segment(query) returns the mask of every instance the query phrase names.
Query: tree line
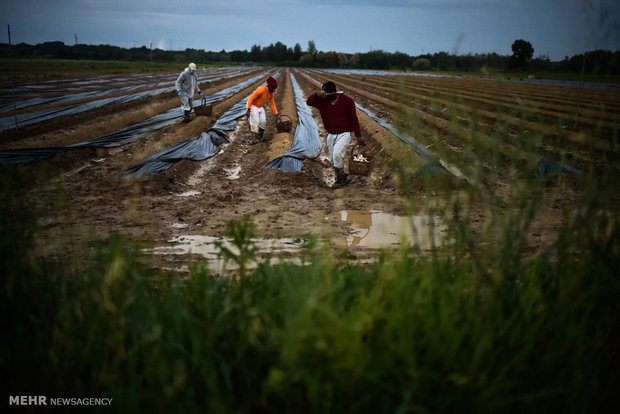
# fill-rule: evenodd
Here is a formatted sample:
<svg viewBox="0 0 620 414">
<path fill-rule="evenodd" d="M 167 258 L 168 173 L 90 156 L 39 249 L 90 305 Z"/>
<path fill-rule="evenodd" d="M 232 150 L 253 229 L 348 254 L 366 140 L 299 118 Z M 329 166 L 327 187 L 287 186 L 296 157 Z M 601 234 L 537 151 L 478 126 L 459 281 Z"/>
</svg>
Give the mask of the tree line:
<svg viewBox="0 0 620 414">
<path fill-rule="evenodd" d="M 45 42 L 34 45 L 23 43 L 15 44 L 9 49 L 8 43 L 0 44 L 0 57 L 37 58 L 134 61 L 173 62 L 185 63 L 191 61 L 201 64 L 219 63 L 240 64 L 266 64 L 280 66 L 289 66 L 335 68 L 459 71 L 472 72 L 487 69 L 504 69 L 515 70 L 527 68 L 534 70 L 555 70 L 620 75 L 620 51 L 596 50 L 565 58 L 558 62 L 551 62 L 547 55 L 532 58 L 534 50 L 531 44 L 521 38 L 512 44 L 513 55 L 500 55 L 496 53 L 457 55 L 445 52 L 429 53 L 413 56 L 400 52 L 390 52 L 379 50 L 353 54 L 330 51 L 324 52 L 317 49 L 314 41 L 310 40 L 304 49 L 298 42 L 291 48 L 280 42 L 273 43 L 267 46 L 253 45 L 250 50 L 218 51 L 210 51 L 188 48 L 180 51 L 153 49 L 145 47 L 124 48 L 110 45 L 88 45 L 84 44 L 66 45 L 60 41 Z"/>
</svg>

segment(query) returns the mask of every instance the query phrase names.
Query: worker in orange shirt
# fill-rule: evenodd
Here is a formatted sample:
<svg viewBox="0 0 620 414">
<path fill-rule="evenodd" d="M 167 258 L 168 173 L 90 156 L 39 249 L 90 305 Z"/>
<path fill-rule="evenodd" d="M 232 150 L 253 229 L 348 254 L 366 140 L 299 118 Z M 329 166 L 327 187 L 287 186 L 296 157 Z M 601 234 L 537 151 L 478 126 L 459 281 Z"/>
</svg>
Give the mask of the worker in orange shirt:
<svg viewBox="0 0 620 414">
<path fill-rule="evenodd" d="M 267 85 L 259 86 L 249 98 L 247 102 L 247 110 L 246 114 L 249 120 L 250 128 L 252 135 L 252 143 L 262 140 L 266 124 L 266 120 L 265 111 L 263 107 L 269 99 L 270 106 L 273 112 L 276 116 L 278 122 L 281 122 L 281 118 L 278 112 L 275 104 L 274 95 L 275 90 L 277 87 L 277 82 L 271 75 L 267 80 Z"/>
</svg>

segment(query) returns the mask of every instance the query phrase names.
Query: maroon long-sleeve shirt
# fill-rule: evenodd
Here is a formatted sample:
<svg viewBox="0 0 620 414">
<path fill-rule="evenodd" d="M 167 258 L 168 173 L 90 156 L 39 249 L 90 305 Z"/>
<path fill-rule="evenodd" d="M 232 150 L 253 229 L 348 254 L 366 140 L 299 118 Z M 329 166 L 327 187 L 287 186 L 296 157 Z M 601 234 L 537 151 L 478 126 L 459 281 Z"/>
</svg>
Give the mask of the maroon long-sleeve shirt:
<svg viewBox="0 0 620 414">
<path fill-rule="evenodd" d="M 359 122 L 357 117 L 355 104 L 352 98 L 343 94 L 339 95 L 334 105 L 328 98 L 319 98 L 315 93 L 306 100 L 307 105 L 317 108 L 320 112 L 324 126 L 328 133 L 333 134 L 338 134 L 346 132 L 354 132 L 357 137 L 361 137 L 361 132 Z"/>
</svg>

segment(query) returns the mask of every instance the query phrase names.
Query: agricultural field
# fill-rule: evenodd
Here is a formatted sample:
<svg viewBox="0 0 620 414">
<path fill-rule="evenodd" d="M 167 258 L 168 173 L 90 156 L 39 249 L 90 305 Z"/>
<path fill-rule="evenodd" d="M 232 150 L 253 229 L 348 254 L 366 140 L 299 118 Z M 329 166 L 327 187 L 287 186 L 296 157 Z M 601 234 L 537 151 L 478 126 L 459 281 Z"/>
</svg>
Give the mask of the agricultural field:
<svg viewBox="0 0 620 414">
<path fill-rule="evenodd" d="M 620 255 L 618 204 L 620 93 L 619 89 L 465 77 L 261 67 L 200 68 L 198 81 L 212 112 L 185 123 L 173 85 L 178 73 L 118 74 L 3 85 L 0 100 L 0 243 L 4 280 L 2 292 L 8 318 L 1 367 L 10 375 L 9 395 L 113 397 L 113 411 L 254 412 L 617 412 L 620 283 L 615 274 Z M 350 174 L 347 186 L 335 187 L 319 113 L 304 103 L 327 79 L 355 100 L 366 145 L 355 145 L 351 155 L 362 154 L 373 163 L 369 175 Z M 264 141 L 253 142 L 244 113 L 247 97 L 270 76 L 277 78 L 276 107 L 292 119 L 292 130 L 279 132 L 269 107 Z M 298 147 L 313 130 L 324 143 L 318 156 L 300 161 L 301 171 L 289 172 L 266 166 Z"/>
<path fill-rule="evenodd" d="M 467 201 L 472 228 L 479 233 L 518 197 L 520 186 L 539 187 L 542 169 L 547 168 L 546 200 L 530 226 L 527 244 L 533 254 L 549 247 L 578 197 L 580 183 L 604 167 L 618 164 L 617 128 L 620 117 L 619 91 L 451 76 L 411 76 L 384 73 L 246 68 L 205 69 L 199 76 L 203 91 L 208 97 L 249 80 L 247 85 L 214 102 L 211 116 L 195 116 L 189 124 L 181 123 L 178 99 L 172 91 L 176 73 L 133 76 L 115 75 L 21 85 L 11 97 L 10 88 L 3 88 L 2 150 L 78 146 L 18 168 L 28 171 L 46 171 L 22 190 L 32 205 L 41 205 L 40 254 L 62 254 L 69 239 L 74 247 L 94 237 L 105 238 L 111 232 L 120 232 L 147 244 L 160 254 L 146 255 L 155 267 L 187 270 L 188 261 L 214 258 L 213 242 L 223 239 L 228 221 L 247 215 L 252 216 L 266 256 L 293 256 L 310 234 L 330 235 L 336 254 L 347 253 L 353 259 L 370 260 L 380 248 L 398 243 L 403 227 L 410 227 L 405 217 L 415 217 L 420 248 L 443 243 L 448 222 L 437 212 L 472 188 L 477 198 Z M 350 185 L 336 189 L 331 188 L 325 147 L 317 160 L 305 159 L 303 171 L 291 173 L 264 167 L 269 161 L 286 153 L 293 143 L 298 119 L 292 77 L 298 83 L 304 99 L 331 79 L 362 108 L 357 112 L 368 145 L 354 149 L 373 159 L 373 172 L 368 176 L 350 175 Z M 211 127 L 224 112 L 246 97 L 270 75 L 278 76 L 277 105 L 281 113 L 292 116 L 293 130 L 278 134 L 270 109 L 265 142 L 251 144 L 246 118 L 242 116 L 217 155 L 201 161 L 180 160 L 165 172 L 138 178 L 121 177 L 122 171 L 161 150 L 197 136 Z M 80 143 L 111 135 L 125 130 L 120 144 L 80 147 Z M 434 206 L 436 219 L 432 229 L 427 227 L 429 202 Z M 149 125 L 149 120 L 166 113 L 165 122 Z M 439 165 L 440 173 L 424 174 L 434 165 Z M 325 140 L 316 109 L 312 114 Z M 497 211 L 483 207 L 490 202 Z"/>
</svg>

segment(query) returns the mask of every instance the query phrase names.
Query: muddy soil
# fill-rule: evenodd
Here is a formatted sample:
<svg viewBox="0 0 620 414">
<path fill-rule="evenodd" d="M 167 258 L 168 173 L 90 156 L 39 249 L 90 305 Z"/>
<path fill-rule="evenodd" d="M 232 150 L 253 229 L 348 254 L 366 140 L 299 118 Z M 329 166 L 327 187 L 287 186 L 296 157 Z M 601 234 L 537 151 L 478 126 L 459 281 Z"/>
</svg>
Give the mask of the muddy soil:
<svg viewBox="0 0 620 414">
<path fill-rule="evenodd" d="M 166 247 L 195 236 L 224 237 L 228 221 L 250 215 L 256 224 L 256 235 L 259 239 L 304 241 L 312 234 L 331 235 L 334 240 L 349 240 L 357 234 L 351 223 L 341 219 L 346 212 L 361 212 L 366 221 L 372 211 L 398 216 L 422 211 L 429 196 L 445 201 L 454 195 L 463 184 L 456 178 L 441 176 L 441 185 L 429 193 L 421 182 L 411 181 L 406 199 L 398 190 L 391 162 L 398 157 L 413 172 L 423 165 L 422 160 L 408 147 L 362 112 L 358 113 L 366 146 L 357 149 L 373 159 L 374 168 L 369 176 L 350 176 L 349 184 L 340 188 L 330 188 L 333 171 L 322 156 L 317 160 L 305 160 L 302 172 L 290 173 L 264 167 L 270 160 L 285 153 L 292 145 L 297 119 L 292 83 L 287 70 L 265 70 L 265 77 L 280 71 L 276 100 L 279 111 L 292 117 L 293 129 L 289 132 L 277 133 L 275 126 L 275 117 L 267 105 L 267 127 L 264 141 L 252 145 L 246 118 L 240 118 L 236 131 L 229 134 L 230 143 L 222 145 L 220 153 L 203 162 L 181 161 L 164 173 L 142 178 L 120 178 L 120 172 L 157 151 L 196 136 L 210 127 L 220 115 L 254 90 L 262 81 L 215 105 L 211 117 L 194 117 L 190 123 L 182 123 L 179 109 L 179 123 L 151 133 L 137 142 L 114 149 L 83 149 L 66 152 L 46 161 L 22 167 L 26 171 L 45 170 L 46 174 L 22 191 L 30 202 L 43 210 L 38 238 L 40 254 L 64 256 L 71 254 L 88 257 L 88 242 L 95 238 L 104 239 L 112 232 L 120 232 L 150 248 Z M 66 145 L 101 135 L 135 123 L 179 104 L 175 97 L 162 97 L 118 112 L 108 108 L 89 119 L 51 121 L 53 126 L 48 133 L 43 125 L 33 127 L 17 136 L 5 136 L 3 148 L 12 147 Z M 575 193 L 562 189 L 552 201 L 537 224 L 531 241 L 534 248 L 547 246 L 564 217 L 566 206 L 574 202 Z M 145 258 L 153 267 L 186 269 L 188 264 L 203 259 L 198 255 L 172 254 L 161 255 L 145 252 Z M 334 244 L 332 253 L 355 260 L 365 260 L 376 254 L 376 249 L 344 242 Z M 393 111 L 379 99 L 372 99 L 373 87 L 368 85 L 364 94 L 351 94 L 355 99 L 387 120 Z M 291 71 L 307 97 L 318 89 L 325 77 L 307 76 L 301 71 Z M 211 84 L 203 91 L 208 95 L 257 74 L 253 73 Z M 481 207 L 471 211 L 472 226 L 482 226 L 484 213 Z M 510 194 L 511 186 L 504 181 L 491 190 Z M 325 134 L 317 110 L 312 110 L 324 143 Z M 338 87 L 347 91 L 347 84 L 343 81 Z"/>
</svg>

